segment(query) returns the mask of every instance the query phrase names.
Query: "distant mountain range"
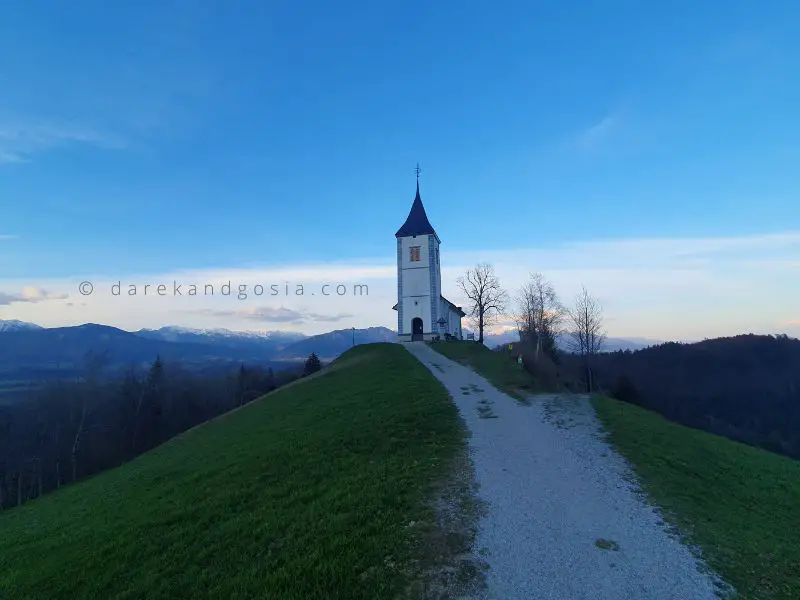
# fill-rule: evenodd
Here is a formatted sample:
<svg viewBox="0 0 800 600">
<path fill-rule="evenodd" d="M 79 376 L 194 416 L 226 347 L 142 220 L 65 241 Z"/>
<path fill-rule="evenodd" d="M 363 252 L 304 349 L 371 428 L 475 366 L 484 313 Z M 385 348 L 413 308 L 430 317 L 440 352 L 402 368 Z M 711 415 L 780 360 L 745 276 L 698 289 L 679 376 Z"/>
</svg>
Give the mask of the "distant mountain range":
<svg viewBox="0 0 800 600">
<path fill-rule="evenodd" d="M 608 352 L 613 352 L 619 350 L 637 350 L 662 343 L 662 341 L 658 340 L 643 338 L 622 338 L 608 337 L 603 344 L 602 350 Z M 519 335 L 517 331 L 508 331 L 498 334 L 490 334 L 485 336 L 485 344 L 492 349 L 499 345 L 503 345 L 519 341 Z M 557 346 L 563 350 L 570 350 L 570 339 L 568 335 L 560 335 L 557 339 Z"/>
<path fill-rule="evenodd" d="M 261 357 L 268 355 L 272 356 L 284 350 L 293 343 L 306 339 L 305 335 L 292 332 L 236 332 L 225 329 L 194 329 L 171 326 L 155 329 L 142 329 L 133 333 L 141 337 L 166 342 L 197 344 L 219 348 L 226 348 L 238 353 L 250 354 Z"/>
<path fill-rule="evenodd" d="M 223 329 L 202 330 L 177 327 L 166 327 L 131 332 L 105 325 L 91 324 L 70 327 L 46 328 L 19 321 L 0 321 L 0 381 L 25 381 L 77 375 L 82 372 L 87 352 L 106 353 L 109 367 L 113 369 L 147 365 L 158 356 L 164 360 L 180 362 L 187 367 L 206 370 L 217 367 L 224 368 L 236 363 L 258 364 L 278 369 L 297 363 L 314 351 L 323 360 L 333 359 L 353 345 L 395 340 L 395 333 L 387 328 L 345 329 L 312 336 L 291 332 L 235 332 Z"/>
<path fill-rule="evenodd" d="M 373 327 L 361 329 L 342 329 L 312 336 L 307 336 L 298 332 L 269 331 L 261 333 L 255 332 L 236 332 L 225 329 L 193 329 L 178 327 L 163 327 L 157 330 L 145 329 L 134 332 L 139 336 L 163 341 L 207 345 L 217 348 L 228 348 L 237 353 L 249 354 L 255 356 L 285 359 L 305 358 L 313 352 L 323 359 L 333 359 L 354 345 L 378 342 L 396 342 L 396 332 L 384 327 Z"/>
<path fill-rule="evenodd" d="M 283 331 L 251 332 L 237 332 L 224 329 L 194 329 L 174 326 L 128 331 L 105 325 L 91 324 L 69 327 L 47 328 L 17 320 L 0 321 L 0 381 L 31 381 L 78 375 L 83 372 L 86 354 L 90 351 L 106 353 L 109 368 L 118 369 L 149 364 L 158 356 L 167 361 L 179 362 L 191 369 L 202 370 L 225 369 L 236 363 L 258 364 L 278 369 L 298 363 L 314 351 L 323 361 L 333 359 L 355 344 L 396 341 L 396 332 L 384 327 L 337 330 L 313 336 Z M 655 340 L 608 338 L 605 350 L 629 349 L 635 350 L 659 343 Z M 517 332 L 487 335 L 485 342 L 491 348 L 518 340 Z M 559 345 L 567 348 L 567 338 L 560 338 Z"/>
</svg>

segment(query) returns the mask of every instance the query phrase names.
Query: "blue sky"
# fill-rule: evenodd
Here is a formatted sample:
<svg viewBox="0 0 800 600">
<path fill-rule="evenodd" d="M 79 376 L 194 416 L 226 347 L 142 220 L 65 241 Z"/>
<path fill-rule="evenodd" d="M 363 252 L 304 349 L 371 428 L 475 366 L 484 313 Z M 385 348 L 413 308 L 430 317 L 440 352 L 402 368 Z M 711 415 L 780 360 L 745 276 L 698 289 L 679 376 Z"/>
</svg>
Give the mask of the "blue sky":
<svg viewBox="0 0 800 600">
<path fill-rule="evenodd" d="M 414 191 L 413 166 L 420 161 L 423 201 L 443 242 L 442 255 L 451 296 L 457 274 L 475 260 L 493 258 L 511 293 L 529 271 L 542 271 L 556 281 L 567 301 L 583 282 L 608 306 L 611 333 L 682 338 L 755 330 L 800 332 L 800 175 L 800 6 L 795 2 L 673 2 L 661 7 L 646 2 L 413 2 L 388 8 L 386 3 L 260 2 L 76 2 L 9 0 L 0 11 L 0 318 L 24 318 L 51 325 L 98 321 L 130 327 L 167 324 L 301 330 L 392 323 L 393 234 L 406 216 Z M 358 306 L 299 306 L 296 298 L 268 308 L 329 315 L 329 321 L 270 319 L 263 302 L 251 299 L 232 308 L 122 305 L 74 294 L 78 281 L 160 281 L 178 272 L 198 277 L 317 277 L 331 273 L 332 264 L 351 280 L 360 264 L 380 291 Z M 721 285 L 741 285 L 720 297 Z"/>
</svg>

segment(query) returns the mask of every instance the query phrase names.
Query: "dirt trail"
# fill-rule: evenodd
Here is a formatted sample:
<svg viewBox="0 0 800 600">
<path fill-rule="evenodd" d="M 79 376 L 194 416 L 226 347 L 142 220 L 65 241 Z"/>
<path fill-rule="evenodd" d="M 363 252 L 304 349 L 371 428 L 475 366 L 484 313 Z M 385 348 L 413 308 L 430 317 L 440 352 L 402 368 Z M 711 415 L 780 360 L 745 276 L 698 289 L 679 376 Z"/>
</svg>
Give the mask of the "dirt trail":
<svg viewBox="0 0 800 600">
<path fill-rule="evenodd" d="M 481 499 L 488 507 L 488 514 L 482 519 L 473 551 L 489 564 L 483 598 L 495 600 L 565 600 L 578 599 L 627 600 L 714 599 L 723 585 L 665 526 L 656 510 L 646 503 L 625 461 L 603 440 L 601 427 L 587 398 L 579 396 L 534 396 L 529 407 L 498 391 L 477 373 L 440 355 L 424 343 L 412 343 L 405 346 L 447 387 L 471 433 L 469 447 Z"/>
</svg>

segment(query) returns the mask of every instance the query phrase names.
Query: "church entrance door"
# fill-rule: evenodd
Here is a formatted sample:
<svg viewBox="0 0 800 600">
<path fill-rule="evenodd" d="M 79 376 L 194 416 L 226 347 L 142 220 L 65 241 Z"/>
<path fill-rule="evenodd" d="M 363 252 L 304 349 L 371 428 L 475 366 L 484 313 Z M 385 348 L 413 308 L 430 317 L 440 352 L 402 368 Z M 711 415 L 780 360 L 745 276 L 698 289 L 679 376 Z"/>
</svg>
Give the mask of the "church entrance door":
<svg viewBox="0 0 800 600">
<path fill-rule="evenodd" d="M 412 320 L 412 341 L 423 341 L 423 322 L 421 318 L 417 317 Z"/>
</svg>

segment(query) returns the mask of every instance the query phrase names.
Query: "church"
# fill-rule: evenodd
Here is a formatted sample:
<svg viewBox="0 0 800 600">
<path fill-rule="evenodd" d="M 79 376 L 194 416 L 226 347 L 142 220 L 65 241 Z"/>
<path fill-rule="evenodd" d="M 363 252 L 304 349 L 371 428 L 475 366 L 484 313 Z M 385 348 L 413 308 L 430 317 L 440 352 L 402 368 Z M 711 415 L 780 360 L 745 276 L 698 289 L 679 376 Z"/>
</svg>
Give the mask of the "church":
<svg viewBox="0 0 800 600">
<path fill-rule="evenodd" d="M 440 339 L 462 339 L 461 319 L 465 316 L 464 310 L 441 295 L 440 240 L 429 221 L 420 197 L 418 171 L 416 195 L 406 221 L 396 233 L 397 251 L 397 304 L 392 308 L 398 312 L 398 341 L 426 341 Z"/>
</svg>

